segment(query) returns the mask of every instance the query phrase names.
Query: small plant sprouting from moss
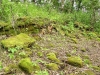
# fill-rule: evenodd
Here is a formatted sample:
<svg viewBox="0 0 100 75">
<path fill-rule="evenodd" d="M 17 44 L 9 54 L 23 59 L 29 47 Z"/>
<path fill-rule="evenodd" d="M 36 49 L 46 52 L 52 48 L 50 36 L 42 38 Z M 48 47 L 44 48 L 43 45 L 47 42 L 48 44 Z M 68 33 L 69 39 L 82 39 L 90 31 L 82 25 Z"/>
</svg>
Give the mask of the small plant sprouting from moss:
<svg viewBox="0 0 100 75">
<path fill-rule="evenodd" d="M 11 59 L 15 57 L 14 54 L 16 52 L 21 49 L 18 45 L 17 47 L 11 48 L 8 49 L 8 50 L 10 53 L 8 55 L 10 58 Z"/>
<path fill-rule="evenodd" d="M 15 47 L 13 48 L 9 48 L 8 51 L 12 53 L 14 53 L 20 49 L 20 47 Z"/>
<path fill-rule="evenodd" d="M 84 59 L 84 64 L 88 65 L 92 63 L 91 62 L 89 59 Z"/>
</svg>

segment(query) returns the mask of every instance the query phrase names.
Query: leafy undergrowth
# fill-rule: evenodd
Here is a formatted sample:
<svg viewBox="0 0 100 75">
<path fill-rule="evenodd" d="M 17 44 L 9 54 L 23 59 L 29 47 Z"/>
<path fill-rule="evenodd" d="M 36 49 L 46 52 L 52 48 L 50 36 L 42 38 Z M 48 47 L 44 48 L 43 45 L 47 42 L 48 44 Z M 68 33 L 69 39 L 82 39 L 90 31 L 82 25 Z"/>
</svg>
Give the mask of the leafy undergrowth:
<svg viewBox="0 0 100 75">
<path fill-rule="evenodd" d="M 100 42 L 93 39 L 89 39 L 83 36 L 83 33 L 80 31 L 76 31 L 78 32 L 73 32 L 65 36 L 58 33 L 59 32 L 54 32 L 51 34 L 46 34 L 37 36 L 33 36 L 38 40 L 35 43 L 35 44 L 28 48 L 26 47 L 22 49 L 18 48 L 11 49 L 12 51 L 15 50 L 17 51 L 13 53 L 13 54 L 5 49 L 1 48 L 0 51 L 0 59 L 1 57 L 0 64 L 0 74 L 7 75 L 87 75 L 100 75 Z M 80 34 L 77 34 L 78 33 Z"/>
</svg>

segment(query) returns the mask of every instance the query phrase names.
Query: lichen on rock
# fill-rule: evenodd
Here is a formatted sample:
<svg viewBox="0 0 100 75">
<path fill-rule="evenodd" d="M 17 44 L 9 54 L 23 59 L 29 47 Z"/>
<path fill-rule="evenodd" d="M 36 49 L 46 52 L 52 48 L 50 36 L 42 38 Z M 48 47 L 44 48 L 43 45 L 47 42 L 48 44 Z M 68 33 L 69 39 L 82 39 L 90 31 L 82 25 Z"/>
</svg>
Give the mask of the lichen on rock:
<svg viewBox="0 0 100 75">
<path fill-rule="evenodd" d="M 82 67 L 83 66 L 83 62 L 81 58 L 77 56 L 70 56 L 72 57 L 68 57 L 67 62 L 71 65 L 79 67 Z"/>
</svg>

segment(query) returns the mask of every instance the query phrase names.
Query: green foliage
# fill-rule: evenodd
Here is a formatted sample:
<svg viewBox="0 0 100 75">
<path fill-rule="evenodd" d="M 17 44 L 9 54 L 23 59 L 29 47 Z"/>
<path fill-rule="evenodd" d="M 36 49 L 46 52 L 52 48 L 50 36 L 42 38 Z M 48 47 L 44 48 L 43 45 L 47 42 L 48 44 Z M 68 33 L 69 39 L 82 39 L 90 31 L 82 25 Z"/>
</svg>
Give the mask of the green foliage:
<svg viewBox="0 0 100 75">
<path fill-rule="evenodd" d="M 95 21 L 96 20 L 95 22 L 97 21 L 97 19 L 97 17 L 96 17 L 97 15 L 93 15 L 94 11 L 91 9 L 95 9 L 96 12 L 94 13 L 97 13 L 97 8 L 98 10 L 100 6 L 98 0 L 83 0 L 79 3 L 81 3 L 80 8 L 80 10 L 76 11 L 78 8 L 79 0 L 75 0 L 76 4 L 76 7 L 72 7 L 72 2 L 70 1 L 66 1 L 63 8 L 62 9 L 64 10 L 61 10 L 67 12 L 65 13 L 60 11 L 60 12 L 56 10 L 59 9 L 61 7 L 61 3 L 59 2 L 57 1 L 59 0 L 51 0 L 51 3 L 48 3 L 48 1 L 44 3 L 44 2 L 40 0 L 38 1 L 37 2 L 38 5 L 36 6 L 35 4 L 26 2 L 25 3 L 19 2 L 17 3 L 13 1 L 14 2 L 11 2 L 7 0 L 3 0 L 0 10 L 0 16 L 1 14 L 0 18 L 1 20 L 8 21 L 11 23 L 12 23 L 15 19 L 16 22 L 17 18 L 25 16 L 33 17 L 37 17 L 48 18 L 51 20 L 53 20 L 62 24 L 59 25 L 64 25 L 61 27 L 71 31 L 74 30 L 73 26 L 73 22 L 76 21 L 81 22 L 87 26 L 89 26 L 90 28 L 93 19 L 94 19 L 93 17 L 95 17 L 96 18 Z M 96 23 L 94 24 L 94 29 L 97 31 L 99 31 L 100 25 L 99 27 L 99 23 Z M 67 23 L 70 26 L 66 27 Z M 85 9 L 85 11 L 81 10 L 84 9 Z M 55 6 L 56 8 L 56 9 L 54 8 Z M 73 10 L 75 11 L 72 11 Z M 13 19 L 14 17 L 14 20 Z"/>
<path fill-rule="evenodd" d="M 15 55 L 15 51 L 16 52 L 21 49 L 20 48 L 18 45 L 17 47 L 11 48 L 8 49 L 8 50 L 10 53 L 8 55 L 10 58 L 11 59 L 15 57 L 14 53 Z"/>
<path fill-rule="evenodd" d="M 97 37 L 96 33 L 92 32 L 91 32 L 87 34 L 89 38 L 97 38 Z"/>
<path fill-rule="evenodd" d="M 17 47 L 11 48 L 8 49 L 9 52 L 13 53 L 18 52 L 16 51 L 20 49 L 20 47 L 18 45 Z"/>
<path fill-rule="evenodd" d="M 13 53 L 9 53 L 8 55 L 10 58 L 11 59 L 15 58 L 15 55 Z"/>
<path fill-rule="evenodd" d="M 74 12 L 73 14 L 74 18 L 73 16 L 74 21 L 77 21 L 87 25 L 90 24 L 90 18 L 91 20 L 90 16 L 91 14 L 87 12 L 80 11 L 78 12 Z"/>
<path fill-rule="evenodd" d="M 84 64 L 89 65 L 91 64 L 91 61 L 88 59 L 84 59 L 83 62 L 84 60 Z"/>
<path fill-rule="evenodd" d="M 0 63 L 0 70 L 2 70 L 3 66 L 1 60 Z"/>
</svg>

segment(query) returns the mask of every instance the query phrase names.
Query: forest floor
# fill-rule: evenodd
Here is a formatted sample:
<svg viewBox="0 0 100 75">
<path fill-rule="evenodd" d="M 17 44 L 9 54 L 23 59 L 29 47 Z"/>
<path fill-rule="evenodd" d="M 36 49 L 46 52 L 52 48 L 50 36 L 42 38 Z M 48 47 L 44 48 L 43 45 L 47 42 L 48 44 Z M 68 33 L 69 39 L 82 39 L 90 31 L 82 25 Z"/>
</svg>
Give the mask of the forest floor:
<svg viewBox="0 0 100 75">
<path fill-rule="evenodd" d="M 73 37 L 67 36 L 63 36 L 59 34 L 56 32 L 57 33 L 49 34 L 45 34 L 40 36 L 41 39 L 37 41 L 36 42 L 35 44 L 36 46 L 32 48 L 32 54 L 28 57 L 30 57 L 32 61 L 42 60 L 42 62 L 49 62 L 51 61 L 47 59 L 46 54 L 50 52 L 52 52 L 56 53 L 58 59 L 60 59 L 63 63 L 64 61 L 63 67 L 56 71 L 48 70 L 47 68 L 47 70 L 49 73 L 49 75 L 73 75 L 78 73 L 79 72 L 84 72 L 86 70 L 90 70 L 94 72 L 95 74 L 96 75 L 100 75 L 100 71 L 94 69 L 90 67 L 91 66 L 87 64 L 90 63 L 94 66 L 96 66 L 100 67 L 100 42 L 97 41 L 93 39 L 89 39 L 84 37 L 83 35 L 79 34 L 72 36 Z M 83 60 L 83 62 L 85 58 L 86 58 L 90 59 L 86 61 L 85 60 L 86 64 L 84 64 L 82 68 L 77 67 L 70 65 L 66 63 L 67 59 L 67 55 L 72 55 L 81 57 Z M 8 55 L 8 53 L 5 49 L 4 51 L 1 47 L 0 52 L 0 60 L 2 63 L 3 67 L 5 67 L 10 64 L 16 64 L 19 62 L 15 59 L 10 59 Z M 27 75 L 21 71 L 15 71 L 13 72 L 12 72 L 8 74 L 5 75 Z M 40 63 L 42 71 L 46 69 L 44 65 Z M 37 53 L 37 52 L 41 52 L 43 53 L 42 57 L 39 57 Z M 1 74 L 2 72 L 2 71 L 0 72 Z M 42 75 L 44 74 L 39 74 Z M 3 73 L 2 75 L 4 75 Z M 33 73 L 32 75 L 34 75 Z"/>
</svg>

